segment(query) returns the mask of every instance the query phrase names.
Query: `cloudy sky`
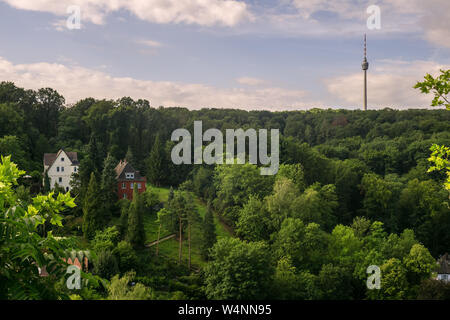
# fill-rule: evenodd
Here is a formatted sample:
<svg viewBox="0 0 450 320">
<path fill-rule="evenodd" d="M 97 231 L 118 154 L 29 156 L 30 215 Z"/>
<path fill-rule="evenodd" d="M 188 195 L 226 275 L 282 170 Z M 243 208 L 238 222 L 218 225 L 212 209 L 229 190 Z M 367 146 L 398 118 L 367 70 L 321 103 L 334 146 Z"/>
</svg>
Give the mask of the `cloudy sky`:
<svg viewBox="0 0 450 320">
<path fill-rule="evenodd" d="M 17 85 L 27 88 L 51 87 L 63 94 L 69 104 L 86 97 L 114 99 L 124 96 L 148 99 L 152 106 L 180 106 L 196 109 L 204 107 L 278 110 L 308 109 L 315 107 L 361 109 L 363 75 L 361 70 L 363 33 L 368 35 L 369 81 L 369 108 L 412 108 L 427 107 L 431 98 L 420 94 L 411 87 L 427 73 L 437 74 L 440 68 L 450 68 L 450 0 L 444 0 L 215 0 L 0 0 L 0 81 L 14 81 Z M 370 5 L 378 5 L 381 15 L 381 28 L 369 30 L 366 21 L 372 15 L 366 11 Z M 81 14 L 81 29 L 67 29 L 67 20 L 73 23 L 71 6 L 79 6 Z"/>
</svg>

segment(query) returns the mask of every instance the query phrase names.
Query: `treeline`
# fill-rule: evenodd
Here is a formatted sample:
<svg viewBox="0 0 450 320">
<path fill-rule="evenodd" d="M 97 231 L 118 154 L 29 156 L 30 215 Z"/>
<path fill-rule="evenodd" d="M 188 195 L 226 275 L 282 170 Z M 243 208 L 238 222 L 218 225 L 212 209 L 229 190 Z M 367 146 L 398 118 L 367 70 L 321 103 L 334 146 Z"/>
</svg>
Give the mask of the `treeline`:
<svg viewBox="0 0 450 320">
<path fill-rule="evenodd" d="M 43 153 L 62 149 L 79 152 L 80 169 L 74 180 L 73 191 L 78 207 L 72 211 L 75 226 L 83 224 L 84 237 L 92 239 L 112 217 L 122 217 L 119 227 L 120 240 L 126 240 L 122 247 L 142 245 L 142 203 L 114 203 L 114 163 L 125 158 L 144 174 L 153 185 L 178 188 L 192 192 L 211 204 L 211 208 L 234 230 L 238 239 L 211 242 L 204 251 L 204 257 L 210 260 L 204 271 L 204 296 L 216 299 L 277 298 L 261 294 L 271 292 L 288 299 L 416 298 L 433 285 L 426 282 L 435 268 L 435 260 L 450 249 L 450 214 L 448 193 L 442 186 L 446 174 L 436 172 L 428 173 L 431 144 L 450 145 L 450 112 L 443 110 L 409 110 L 399 111 L 388 109 L 376 111 L 322 110 L 279 112 L 207 109 L 192 111 L 182 108 L 152 108 L 147 100 L 136 100 L 126 97 L 113 101 L 88 98 L 67 107 L 62 96 L 52 89 L 24 90 L 4 81 L 0 86 L 0 154 L 10 154 L 20 168 L 32 173 L 36 180 L 41 181 Z M 174 129 L 185 128 L 193 132 L 193 121 L 203 121 L 203 129 L 280 129 L 280 170 L 276 176 L 262 176 L 255 165 L 174 165 L 169 157 L 174 143 L 169 139 Z M 190 211 L 184 199 L 175 197 L 177 201 L 168 204 L 159 217 L 175 232 L 178 227 L 177 222 L 187 217 Z M 370 265 L 378 265 L 387 276 L 381 291 L 367 291 L 364 284 L 365 270 Z M 121 254 L 116 243 L 103 253 L 106 266 L 120 264 Z M 230 276 L 242 270 L 240 279 Z M 112 255 L 119 261 L 111 264 Z M 131 226 L 127 222 L 138 221 Z"/>
</svg>

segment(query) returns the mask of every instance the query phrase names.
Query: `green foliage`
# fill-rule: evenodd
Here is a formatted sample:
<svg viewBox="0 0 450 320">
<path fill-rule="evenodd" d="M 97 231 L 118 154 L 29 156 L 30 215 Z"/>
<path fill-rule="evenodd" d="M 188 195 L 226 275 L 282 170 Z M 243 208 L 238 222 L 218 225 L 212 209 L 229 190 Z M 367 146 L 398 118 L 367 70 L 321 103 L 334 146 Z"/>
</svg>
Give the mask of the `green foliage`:
<svg viewBox="0 0 450 320">
<path fill-rule="evenodd" d="M 162 143 L 159 135 L 157 135 L 150 153 L 146 161 L 147 165 L 147 177 L 151 183 L 157 186 L 161 185 L 165 182 L 164 179 L 166 175 L 165 169 L 165 165 L 166 161 L 164 147 Z"/>
<path fill-rule="evenodd" d="M 245 204 L 251 195 L 256 195 L 260 197 L 264 197 L 270 193 L 272 189 L 274 177 L 272 176 L 264 176 L 260 175 L 260 171 L 257 166 L 249 164 L 245 164 L 243 165 L 223 165 L 215 167 L 215 184 L 217 192 L 217 197 L 214 201 L 215 208 L 221 213 L 223 213 L 228 222 L 234 225 L 237 222 L 238 216 L 229 213 L 234 213 L 234 211 L 228 211 L 228 214 L 225 213 L 225 209 L 235 206 L 241 206 Z"/>
<path fill-rule="evenodd" d="M 431 105 L 434 106 L 445 106 L 450 111 L 450 99 L 448 96 L 450 92 L 450 69 L 448 70 L 440 70 L 441 74 L 435 78 L 432 75 L 428 74 L 424 77 L 426 79 L 422 82 L 418 82 L 413 88 L 420 89 L 422 93 L 428 94 L 431 92 L 435 95 Z"/>
<path fill-rule="evenodd" d="M 93 272 L 97 275 L 101 277 L 101 278 L 110 279 L 115 275 L 119 273 L 119 271 L 117 259 L 113 253 L 109 250 L 104 250 L 97 253 L 97 258 L 94 263 L 94 267 Z"/>
<path fill-rule="evenodd" d="M 103 231 L 98 230 L 95 235 L 92 241 L 91 242 L 91 247 L 97 252 L 105 251 L 108 250 L 112 251 L 115 247 L 117 244 L 119 240 L 119 232 L 115 226 L 104 229 Z"/>
<path fill-rule="evenodd" d="M 420 300 L 450 300 L 450 283 L 438 280 L 432 279 L 425 279 L 421 284 L 418 290 L 418 294 L 417 299 Z"/>
<path fill-rule="evenodd" d="M 266 197 L 267 209 L 270 214 L 270 227 L 275 230 L 279 230 L 281 225 L 282 221 L 288 217 L 292 217 L 294 211 L 293 204 L 300 195 L 300 194 L 297 188 L 291 180 L 282 176 L 277 178 L 273 190 L 273 192 L 270 196 Z"/>
<path fill-rule="evenodd" d="M 211 260 L 205 269 L 206 296 L 210 299 L 261 299 L 267 296 L 271 278 L 273 273 L 271 262 L 270 252 L 267 245 L 261 242 L 244 242 L 237 239 L 227 238 L 229 239 L 220 239 L 211 250 Z"/>
<path fill-rule="evenodd" d="M 96 179 L 94 173 L 91 173 L 89 185 L 84 199 L 83 210 L 83 234 L 86 239 L 91 239 L 95 235 L 95 231 L 99 229 L 103 220 L 103 208 L 101 199 L 99 195 L 99 190 Z"/>
<path fill-rule="evenodd" d="M 447 176 L 447 180 L 444 184 L 445 189 L 450 192 L 450 159 L 449 161 L 450 153 L 450 147 L 444 146 L 440 146 L 435 144 L 429 149 L 433 152 L 428 160 L 434 164 L 434 165 L 429 168 L 428 171 L 429 172 L 439 171 L 444 170 Z"/>
<path fill-rule="evenodd" d="M 130 205 L 128 213 L 127 230 L 126 238 L 129 243 L 135 248 L 142 247 L 145 241 L 145 233 L 143 221 L 144 211 L 144 200 L 138 191 L 136 183 L 133 190 L 133 199 Z"/>
<path fill-rule="evenodd" d="M 239 219 L 236 226 L 236 232 L 238 236 L 242 239 L 250 241 L 255 241 L 268 240 L 270 236 L 271 232 L 271 218 L 267 209 L 265 203 L 255 196 L 250 196 L 248 201 L 239 212 Z"/>
<path fill-rule="evenodd" d="M 151 290 L 147 288 L 143 285 L 139 283 L 132 286 L 131 283 L 135 276 L 135 272 L 127 272 L 123 277 L 119 277 L 119 275 L 114 276 L 111 280 L 111 282 L 108 288 L 108 300 L 149 300 L 152 298 L 152 294 Z"/>
<path fill-rule="evenodd" d="M 306 271 L 302 272 L 297 272 L 296 268 L 292 264 L 291 258 L 288 255 L 287 257 L 283 257 L 278 261 L 273 280 L 272 298 L 282 300 L 304 300 L 321 299 L 322 295 L 318 285 L 318 277 Z"/>
<path fill-rule="evenodd" d="M 49 278 L 40 277 L 38 273 L 38 267 L 45 268 L 55 277 L 62 277 L 65 272 L 65 264 L 62 259 L 65 255 L 65 250 L 75 243 L 69 239 L 60 239 L 53 236 L 52 231 L 47 232 L 43 237 L 36 232 L 36 228 L 48 221 L 51 226 L 61 226 L 62 218 L 59 214 L 66 208 L 75 206 L 70 194 L 59 194 L 56 198 L 51 194 L 34 197 L 31 204 L 24 206 L 19 203 L 13 187 L 17 185 L 17 181 L 25 172 L 21 170 L 7 157 L 2 156 L 0 165 L 0 256 L 2 261 L 0 271 L 0 299 L 63 299 L 68 298 L 55 287 L 55 283 Z"/>
<path fill-rule="evenodd" d="M 214 216 L 211 208 L 209 204 L 203 220 L 203 227 L 202 250 L 202 254 L 205 259 L 207 259 L 209 255 L 209 251 L 213 246 L 216 243 L 217 239 L 216 229 L 214 221 Z"/>
<path fill-rule="evenodd" d="M 102 172 L 101 179 L 101 188 L 102 198 L 104 202 L 104 207 L 106 215 L 112 215 L 115 213 L 116 209 L 115 203 L 117 202 L 117 182 L 115 169 L 117 162 L 109 153 L 104 162 L 104 168 Z"/>
<path fill-rule="evenodd" d="M 135 269 L 138 263 L 138 257 L 130 243 L 126 241 L 122 241 L 117 244 L 117 246 L 113 251 L 113 252 L 116 256 L 118 261 L 118 265 L 119 269 L 122 273 L 128 271 Z"/>
<path fill-rule="evenodd" d="M 334 185 L 326 185 L 322 187 L 318 184 L 316 184 L 304 190 L 305 191 L 300 197 L 296 198 L 292 206 L 293 215 L 301 219 L 306 223 L 310 223 L 313 222 L 318 224 L 326 230 L 330 230 L 336 223 L 336 218 L 335 211 L 339 205 L 338 203 Z"/>
<path fill-rule="evenodd" d="M 284 164 L 280 165 L 279 171 L 278 171 L 276 180 L 280 178 L 278 177 L 284 177 L 289 179 L 294 183 L 297 188 L 298 192 L 303 192 L 305 190 L 306 186 L 305 176 L 303 166 L 299 163 L 295 164 Z"/>
</svg>

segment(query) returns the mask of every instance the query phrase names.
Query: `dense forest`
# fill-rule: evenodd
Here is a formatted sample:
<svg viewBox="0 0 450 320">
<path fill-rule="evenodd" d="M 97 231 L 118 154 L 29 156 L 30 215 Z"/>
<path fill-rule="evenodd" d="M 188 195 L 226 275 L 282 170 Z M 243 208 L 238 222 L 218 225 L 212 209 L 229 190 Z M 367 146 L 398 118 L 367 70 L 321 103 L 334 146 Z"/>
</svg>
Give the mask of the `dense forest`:
<svg viewBox="0 0 450 320">
<path fill-rule="evenodd" d="M 3 81 L 0 85 L 0 153 L 3 157 L 0 167 L 0 209 L 2 213 L 0 243 L 0 298 L 70 299 L 432 299 L 450 298 L 450 286 L 431 279 L 439 257 L 450 250 L 450 220 L 449 193 L 443 186 L 447 173 L 439 171 L 429 172 L 432 144 L 450 146 L 450 112 L 442 109 L 404 110 L 319 110 L 279 112 L 208 109 L 193 111 L 183 108 L 152 107 L 149 101 L 125 97 L 114 101 L 88 98 L 67 106 L 64 97 L 52 89 L 27 90 Z M 175 129 L 185 128 L 193 132 L 193 121 L 203 121 L 203 129 L 280 129 L 280 170 L 275 176 L 261 176 L 257 165 L 174 165 L 170 157 L 174 144 L 170 136 Z M 73 189 L 69 195 L 57 189 L 51 193 L 43 170 L 43 154 L 61 149 L 78 152 L 80 170 L 73 178 Z M 158 249 L 144 247 L 149 241 L 147 218 L 169 234 L 175 234 L 179 242 L 188 241 L 191 254 L 191 226 L 202 253 L 198 261 L 186 263 L 176 253 L 172 258 L 158 254 Z M 117 200 L 114 168 L 120 159 L 126 159 L 149 180 L 147 192 L 140 195 L 136 192 L 132 200 Z M 89 282 L 80 289 L 68 290 L 65 286 L 64 265 L 59 258 L 69 256 L 89 257 L 89 267 L 83 275 Z M 372 264 L 381 268 L 381 290 L 368 290 L 366 268 Z M 50 277 L 39 277 L 36 264 L 54 271 Z M 12 236 L 17 227 L 34 234 L 31 241 L 22 235 Z M 214 218 L 231 236 L 218 237 Z M 27 221 L 23 226 L 8 222 L 14 215 Z M 200 214 L 194 199 L 204 206 L 205 212 Z M 161 197 L 157 190 L 165 190 L 169 196 Z M 44 213 L 33 219 L 33 210 Z M 25 171 L 31 178 L 24 178 Z"/>
</svg>

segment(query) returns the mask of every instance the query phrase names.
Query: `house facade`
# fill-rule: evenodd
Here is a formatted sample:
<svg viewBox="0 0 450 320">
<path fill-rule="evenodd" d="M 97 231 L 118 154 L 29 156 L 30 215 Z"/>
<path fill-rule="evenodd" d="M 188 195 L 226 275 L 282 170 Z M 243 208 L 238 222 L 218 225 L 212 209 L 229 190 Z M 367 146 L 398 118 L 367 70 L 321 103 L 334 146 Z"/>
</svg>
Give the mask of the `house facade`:
<svg viewBox="0 0 450 320">
<path fill-rule="evenodd" d="M 55 153 L 45 153 L 43 161 L 44 167 L 44 178 L 47 171 L 50 182 L 50 188 L 54 189 L 56 184 L 61 187 L 66 191 L 70 191 L 71 189 L 70 183 L 72 178 L 72 174 L 78 172 L 79 165 L 77 152 L 67 152 L 62 149 Z"/>
<path fill-rule="evenodd" d="M 140 175 L 139 171 L 135 170 L 131 164 L 125 160 L 119 162 L 115 169 L 117 175 L 118 197 L 120 199 L 127 199 L 132 200 L 134 188 L 134 184 L 136 184 L 139 193 L 146 192 L 146 178 Z"/>
</svg>

